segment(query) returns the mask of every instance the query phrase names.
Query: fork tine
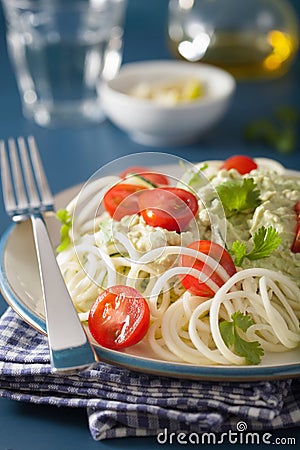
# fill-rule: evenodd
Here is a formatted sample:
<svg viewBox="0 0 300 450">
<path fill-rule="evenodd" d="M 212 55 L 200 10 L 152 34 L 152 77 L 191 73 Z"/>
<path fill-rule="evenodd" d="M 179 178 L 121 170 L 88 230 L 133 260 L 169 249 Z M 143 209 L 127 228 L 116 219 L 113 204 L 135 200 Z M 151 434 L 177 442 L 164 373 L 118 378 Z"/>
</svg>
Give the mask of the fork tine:
<svg viewBox="0 0 300 450">
<path fill-rule="evenodd" d="M 19 138 L 16 143 L 14 139 L 9 139 L 8 144 L 9 156 L 4 141 L 0 141 L 1 161 L 1 173 L 5 206 L 7 211 L 14 221 L 22 221 L 30 218 L 32 226 L 45 309 L 46 326 L 48 337 L 51 363 L 54 369 L 62 371 L 82 369 L 96 362 L 98 358 L 81 324 L 54 254 L 52 244 L 43 215 L 44 210 L 53 210 L 52 196 L 42 166 L 34 139 L 32 136 L 27 142 L 24 138 Z M 62 326 L 62 318 L 69 319 Z"/>
<path fill-rule="evenodd" d="M 5 144 L 2 139 L 0 143 L 1 159 L 1 174 L 3 194 L 4 201 L 5 207 L 8 212 L 9 213 L 13 212 L 16 208 L 16 204 L 14 190 L 12 186 L 10 171 L 9 163 L 6 149 Z"/>
<path fill-rule="evenodd" d="M 26 185 L 28 195 L 30 203 L 30 207 L 34 208 L 40 206 L 40 199 L 38 195 L 31 166 L 27 149 L 24 138 L 18 138 L 18 143 L 21 161 L 22 163 L 23 173 Z"/>
<path fill-rule="evenodd" d="M 41 194 L 42 204 L 45 206 L 52 206 L 53 202 L 53 198 L 49 187 L 45 173 L 43 167 L 35 140 L 33 136 L 28 136 L 28 142 L 31 158 L 32 163 L 36 177 L 37 184 L 39 188 L 40 196 Z"/>
<path fill-rule="evenodd" d="M 1 160 L 1 173 L 4 201 L 7 212 L 11 215 L 21 216 L 13 220 L 22 220 L 25 216 L 31 210 L 39 209 L 43 211 L 53 210 L 53 198 L 43 168 L 36 143 L 33 136 L 29 136 L 27 141 L 22 136 L 16 140 L 11 137 L 8 141 L 8 150 L 4 141 L 0 140 Z"/>
<path fill-rule="evenodd" d="M 8 141 L 8 144 L 10 156 L 11 169 L 13 181 L 17 203 L 17 207 L 20 209 L 28 207 L 28 202 L 25 190 L 22 173 L 19 160 L 16 143 L 11 137 Z"/>
</svg>

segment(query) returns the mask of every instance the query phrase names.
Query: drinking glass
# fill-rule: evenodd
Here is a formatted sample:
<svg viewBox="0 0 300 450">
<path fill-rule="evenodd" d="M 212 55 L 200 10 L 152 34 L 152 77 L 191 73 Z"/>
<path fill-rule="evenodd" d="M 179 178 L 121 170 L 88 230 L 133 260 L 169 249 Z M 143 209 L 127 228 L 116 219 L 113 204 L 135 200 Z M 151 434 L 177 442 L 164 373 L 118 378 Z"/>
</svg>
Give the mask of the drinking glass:
<svg viewBox="0 0 300 450">
<path fill-rule="evenodd" d="M 23 108 L 24 115 L 42 126 L 77 126 L 83 124 L 100 123 L 104 118 L 99 95 L 99 86 L 104 79 L 111 79 L 117 74 L 122 60 L 123 38 L 123 22 L 126 0 L 2 0 L 7 24 L 7 42 L 9 54 L 14 68 Z"/>
</svg>

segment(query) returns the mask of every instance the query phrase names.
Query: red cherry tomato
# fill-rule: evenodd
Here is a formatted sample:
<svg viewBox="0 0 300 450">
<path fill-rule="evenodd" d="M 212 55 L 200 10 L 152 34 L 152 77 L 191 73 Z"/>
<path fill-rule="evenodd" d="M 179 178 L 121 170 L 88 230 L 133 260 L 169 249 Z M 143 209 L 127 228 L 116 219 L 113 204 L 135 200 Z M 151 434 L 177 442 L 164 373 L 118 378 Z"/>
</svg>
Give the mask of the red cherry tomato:
<svg viewBox="0 0 300 450">
<path fill-rule="evenodd" d="M 155 172 L 153 172 L 147 168 L 139 166 L 133 166 L 121 172 L 120 177 L 124 179 L 130 175 L 131 174 L 137 174 L 141 176 L 154 184 L 159 186 L 162 185 L 169 185 L 169 181 L 167 177 L 163 174 Z"/>
<path fill-rule="evenodd" d="M 117 285 L 106 290 L 97 298 L 90 311 L 88 321 L 89 330 L 96 341 L 104 347 L 112 349 L 120 349 L 134 345 L 140 341 L 145 335 L 148 329 L 150 322 L 150 312 L 148 304 L 142 295 L 135 289 L 127 286 Z"/>
<path fill-rule="evenodd" d="M 174 231 L 178 232 L 183 231 L 198 212 L 198 201 L 194 194 L 186 190 L 179 188 L 165 187 L 167 188 L 162 188 L 148 189 L 141 192 L 138 198 L 139 210 L 146 223 L 154 227 L 161 227 L 170 231 Z"/>
<path fill-rule="evenodd" d="M 104 196 L 103 201 L 104 207 L 106 210 L 114 220 L 119 221 L 126 215 L 132 215 L 138 213 L 139 209 L 138 202 L 138 193 L 146 188 L 137 185 L 125 184 L 120 183 L 115 185 L 108 190 Z"/>
<path fill-rule="evenodd" d="M 298 200 L 295 205 L 294 208 L 295 211 L 298 217 L 297 218 L 299 221 L 300 219 L 300 200 Z"/>
<path fill-rule="evenodd" d="M 222 164 L 221 169 L 229 170 L 232 169 L 236 169 L 239 173 L 243 175 L 250 172 L 258 167 L 254 160 L 251 158 L 247 156 L 243 155 L 236 155 L 224 160 L 226 161 Z"/>
<path fill-rule="evenodd" d="M 292 246 L 291 251 L 294 253 L 300 253 L 300 222 L 298 222 L 296 232 L 295 238 Z"/>
<path fill-rule="evenodd" d="M 297 224 L 295 236 L 294 241 L 292 245 L 291 250 L 294 253 L 300 253 L 300 199 L 295 205 L 294 209 L 296 213 L 297 217 Z"/>
<path fill-rule="evenodd" d="M 223 247 L 218 244 L 208 240 L 200 240 L 192 243 L 187 247 L 210 256 L 220 264 L 225 269 L 229 276 L 232 276 L 236 271 L 234 263 L 230 255 Z M 196 258 L 190 256 L 182 255 L 178 264 L 183 267 L 189 267 L 197 269 L 205 274 L 220 287 L 224 284 L 224 280 L 214 271 L 210 267 L 207 263 L 203 262 Z M 204 282 L 199 281 L 196 277 L 189 275 L 183 275 L 181 279 L 182 284 L 188 291 L 195 295 L 209 298 L 214 296 L 214 293 L 210 287 Z"/>
</svg>

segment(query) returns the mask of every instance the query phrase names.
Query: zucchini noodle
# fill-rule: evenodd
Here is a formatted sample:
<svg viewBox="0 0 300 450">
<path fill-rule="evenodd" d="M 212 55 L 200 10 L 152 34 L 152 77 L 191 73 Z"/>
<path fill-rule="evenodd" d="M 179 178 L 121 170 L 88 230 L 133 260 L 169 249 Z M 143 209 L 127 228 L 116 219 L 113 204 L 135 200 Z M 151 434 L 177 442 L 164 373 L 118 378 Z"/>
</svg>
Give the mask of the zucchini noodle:
<svg viewBox="0 0 300 450">
<path fill-rule="evenodd" d="M 245 269 L 232 276 L 217 292 L 212 299 L 206 300 L 192 296 L 187 292 L 166 310 L 165 314 L 160 317 L 160 321 L 154 321 L 148 335 L 149 342 L 154 352 L 164 359 L 164 352 L 172 353 L 178 359 L 193 364 L 229 364 L 240 365 L 246 363 L 244 358 L 237 355 L 228 348 L 222 338 L 219 325 L 221 319 L 229 320 L 233 312 L 237 310 L 236 303 L 241 307 L 237 308 L 250 315 L 254 323 L 247 329 L 245 337 L 250 341 L 258 340 L 265 351 L 279 352 L 294 348 L 300 344 L 299 320 L 300 314 L 300 300 L 298 287 L 286 277 L 271 270 L 265 269 Z M 242 290 L 230 291 L 239 282 Z M 290 305 L 296 300 L 298 306 L 295 312 Z M 247 291 L 243 290 L 241 281 L 247 285 Z M 187 304 L 192 300 L 194 302 L 192 308 Z M 290 295 L 283 294 L 288 291 Z M 194 306 L 198 300 L 198 306 Z"/>
<path fill-rule="evenodd" d="M 257 341 L 265 352 L 286 352 L 300 345 L 299 321 L 300 317 L 300 291 L 295 281 L 278 271 L 262 267 L 239 269 L 231 278 L 222 265 L 211 256 L 181 245 L 169 244 L 166 236 L 166 244 L 144 250 L 136 247 L 128 233 L 128 223 L 125 218 L 116 224 L 106 213 L 98 209 L 106 190 L 120 178 L 106 177 L 87 184 L 79 195 L 72 200 L 66 208 L 73 220 L 73 226 L 70 232 L 71 245 L 59 254 L 57 259 L 75 306 L 82 320 L 87 320 L 89 311 L 96 298 L 106 288 L 120 284 L 136 288 L 148 300 L 151 316 L 151 322 L 146 338 L 152 350 L 158 359 L 197 365 L 243 365 L 248 363 L 244 356 L 240 356 L 226 344 L 222 336 L 220 325 L 222 321 L 230 322 L 234 313 L 238 311 L 249 316 L 251 323 L 247 329 L 241 333 L 242 338 L 249 342 Z M 210 288 L 214 295 L 209 299 L 195 295 L 185 290 L 180 281 L 186 275 L 193 276 Z M 205 273 L 193 267 L 191 260 L 188 267 L 182 266 L 184 260 L 182 256 L 201 261 L 206 267 Z M 224 283 L 220 288 L 209 275 L 213 274 Z"/>
</svg>

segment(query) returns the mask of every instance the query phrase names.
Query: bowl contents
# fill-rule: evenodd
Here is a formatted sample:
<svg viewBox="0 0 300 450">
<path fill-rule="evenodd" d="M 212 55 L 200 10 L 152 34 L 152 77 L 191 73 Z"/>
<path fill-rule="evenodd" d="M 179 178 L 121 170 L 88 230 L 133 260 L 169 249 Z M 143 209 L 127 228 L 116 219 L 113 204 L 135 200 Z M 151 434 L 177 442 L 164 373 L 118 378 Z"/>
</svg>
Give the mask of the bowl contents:
<svg viewBox="0 0 300 450">
<path fill-rule="evenodd" d="M 179 180 L 170 179 L 164 174 L 144 167 L 128 168 L 119 175 L 96 180 L 79 194 L 59 215 L 63 220 L 63 239 L 69 235 L 57 258 L 81 321 L 88 321 L 92 335 L 99 344 L 109 348 L 122 349 L 144 340 L 158 359 L 198 365 L 258 365 L 267 352 L 286 352 L 300 345 L 299 321 L 300 317 L 300 225 L 299 221 L 300 177 L 292 177 L 276 162 L 237 155 L 224 162 L 205 162 L 186 170 Z M 101 328 L 104 324 L 107 331 L 104 337 Z"/>
<path fill-rule="evenodd" d="M 158 104 L 163 105 L 176 105 L 182 103 L 192 102 L 202 97 L 204 93 L 204 86 L 197 78 L 183 78 L 176 80 L 151 82 L 140 82 L 131 89 L 129 93 L 135 97 L 142 99 L 147 99 L 152 100 Z"/>
<path fill-rule="evenodd" d="M 200 136 L 218 123 L 229 107 L 236 88 L 236 82 L 230 74 L 216 67 L 200 63 L 196 65 L 187 62 L 168 60 L 159 60 L 155 61 L 142 61 L 123 65 L 118 75 L 113 79 L 103 83 L 100 88 L 101 102 L 107 118 L 122 130 L 126 132 L 135 141 L 143 145 L 152 146 L 169 146 L 188 145 L 198 140 Z"/>
</svg>

